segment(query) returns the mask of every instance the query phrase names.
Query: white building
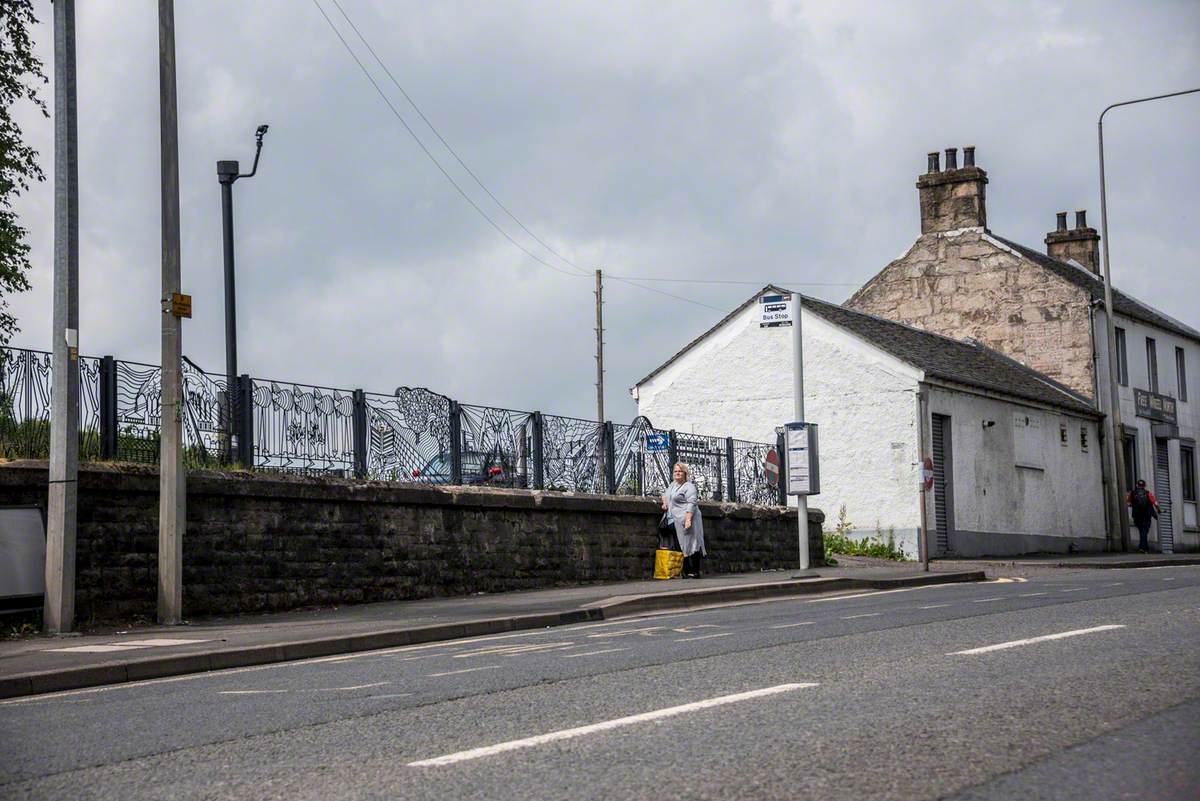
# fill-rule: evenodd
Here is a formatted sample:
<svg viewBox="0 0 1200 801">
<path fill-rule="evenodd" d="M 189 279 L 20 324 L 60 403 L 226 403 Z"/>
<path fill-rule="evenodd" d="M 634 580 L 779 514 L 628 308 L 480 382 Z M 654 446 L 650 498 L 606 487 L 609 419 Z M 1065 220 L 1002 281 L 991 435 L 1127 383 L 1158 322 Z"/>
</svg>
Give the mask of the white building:
<svg viewBox="0 0 1200 801">
<path fill-rule="evenodd" d="M 1105 549 L 1105 528 L 1098 426 L 1101 419 L 1087 399 L 1044 376 L 975 342 L 959 341 L 813 299 L 804 298 L 805 417 L 819 425 L 822 494 L 811 501 L 826 512 L 829 528 L 843 505 L 856 537 L 893 533 L 898 543 L 915 556 L 921 499 L 925 498 L 931 555 L 973 555 Z M 660 427 L 686 431 L 724 431 L 735 437 L 761 441 L 774 439 L 776 427 L 792 419 L 791 330 L 759 327 L 759 296 L 783 290 L 767 286 L 637 384 L 633 391 L 640 412 Z M 919 493 L 923 457 L 934 458 L 936 479 L 933 493 Z M 922 415 L 920 393 L 925 393 L 927 408 Z"/>
</svg>

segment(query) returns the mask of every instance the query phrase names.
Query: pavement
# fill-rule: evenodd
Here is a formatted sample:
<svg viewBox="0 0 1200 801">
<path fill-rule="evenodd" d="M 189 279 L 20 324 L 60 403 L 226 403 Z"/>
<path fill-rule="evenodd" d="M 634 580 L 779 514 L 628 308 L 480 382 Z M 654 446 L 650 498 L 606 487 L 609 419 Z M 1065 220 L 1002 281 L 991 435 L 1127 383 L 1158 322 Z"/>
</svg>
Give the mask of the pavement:
<svg viewBox="0 0 1200 801">
<path fill-rule="evenodd" d="M 775 571 L 709 576 L 697 581 L 634 581 L 465 597 L 382 603 L 262 615 L 197 619 L 178 627 L 151 626 L 92 630 L 80 635 L 36 636 L 0 641 L 0 699 L 102 685 L 488 635 L 732 603 L 752 603 L 812 594 L 867 589 L 889 589 L 1034 574 L 1050 570 L 1137 567 L 1200 564 L 1200 555 L 1104 554 L 1085 557 L 1029 557 L 1016 559 L 934 561 L 927 573 L 914 564 L 839 555 L 837 566 L 807 571 Z"/>
</svg>

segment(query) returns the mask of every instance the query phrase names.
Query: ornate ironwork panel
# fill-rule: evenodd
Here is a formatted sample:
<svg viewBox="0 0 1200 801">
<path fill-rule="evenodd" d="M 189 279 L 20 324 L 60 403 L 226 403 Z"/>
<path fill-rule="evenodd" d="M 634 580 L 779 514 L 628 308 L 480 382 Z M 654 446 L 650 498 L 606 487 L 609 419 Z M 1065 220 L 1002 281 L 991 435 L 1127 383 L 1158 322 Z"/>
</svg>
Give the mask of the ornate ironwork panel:
<svg viewBox="0 0 1200 801">
<path fill-rule="evenodd" d="M 618 494 L 656 496 L 662 495 L 669 483 L 671 467 L 668 452 L 650 452 L 646 450 L 646 435 L 651 434 L 662 434 L 667 432 L 655 429 L 647 418 L 640 416 L 630 425 L 614 425 L 614 442 L 616 490 Z"/>
<path fill-rule="evenodd" d="M 92 357 L 79 357 L 79 460 L 98 460 L 101 456 L 100 403 L 100 359 Z"/>
<path fill-rule="evenodd" d="M 51 400 L 51 353 L 7 348 L 0 351 L 0 456 L 7 458 L 45 458 L 49 451 L 49 424 Z"/>
<path fill-rule="evenodd" d="M 776 485 L 768 480 L 764 467 L 768 452 L 774 449 L 775 445 L 734 439 L 733 444 L 734 472 L 738 502 L 756 505 L 771 506 L 778 504 L 778 490 Z"/>
<path fill-rule="evenodd" d="M 602 443 L 602 426 L 593 421 L 567 417 L 543 415 L 543 458 L 544 484 L 546 489 L 590 493 L 598 492 L 603 485 L 599 472 Z"/>
<path fill-rule="evenodd" d="M 161 395 L 161 372 L 159 367 L 131 362 L 116 361 L 117 387 L 117 459 L 127 461 L 157 463 L 159 458 L 160 409 Z"/>
<path fill-rule="evenodd" d="M 480 406 L 460 405 L 462 416 L 462 481 L 467 484 L 495 484 L 514 487 L 532 487 L 532 413 L 528 412 Z"/>
<path fill-rule="evenodd" d="M 399 387 L 393 396 L 367 393 L 367 472 L 371 479 L 440 484 L 450 483 L 450 398 L 423 388 Z"/>
<path fill-rule="evenodd" d="M 725 443 L 723 439 L 701 435 L 689 434 L 677 432 L 675 445 L 678 460 L 688 465 L 692 482 L 696 485 L 699 496 L 705 499 L 720 501 L 726 499 Z"/>
<path fill-rule="evenodd" d="M 353 434 L 353 396 L 348 391 L 284 382 L 256 381 L 254 388 L 254 443 L 256 468 L 301 473 L 327 473 L 344 476 L 353 476 L 354 441 Z"/>
</svg>

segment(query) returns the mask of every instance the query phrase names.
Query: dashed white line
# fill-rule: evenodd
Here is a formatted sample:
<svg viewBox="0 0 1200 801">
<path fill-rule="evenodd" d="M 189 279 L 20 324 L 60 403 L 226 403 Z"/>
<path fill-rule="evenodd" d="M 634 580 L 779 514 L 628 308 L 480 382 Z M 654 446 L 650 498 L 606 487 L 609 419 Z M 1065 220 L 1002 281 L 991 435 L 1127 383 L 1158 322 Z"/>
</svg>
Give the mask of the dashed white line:
<svg viewBox="0 0 1200 801">
<path fill-rule="evenodd" d="M 1072 637 L 1093 633 L 1124 628 L 1124 625 L 1110 624 L 1084 629 L 1075 630 L 1013 641 L 948 653 L 947 655 L 972 655 L 1007 649 L 1026 645 Z"/>
<path fill-rule="evenodd" d="M 845 616 L 840 619 L 846 620 L 873 617 L 882 615 L 881 611 L 874 613 L 866 613 L 854 615 Z"/>
<path fill-rule="evenodd" d="M 1047 592 L 1036 592 L 1032 593 L 1021 594 L 1017 597 L 1033 597 L 1044 596 L 1048 594 Z"/>
<path fill-rule="evenodd" d="M 811 625 L 815 624 L 815 621 L 804 621 L 802 622 L 790 623 L 770 626 L 769 629 L 783 629 L 802 626 Z"/>
<path fill-rule="evenodd" d="M 1113 583 L 1108 583 L 1102 586 L 1110 587 L 1117 586 L 1123 586 L 1124 582 L 1111 582 Z"/>
<path fill-rule="evenodd" d="M 352 691 L 387 685 L 391 683 L 387 681 L 358 685 L 341 687 L 319 688 L 311 690 L 317 692 Z"/>
<path fill-rule="evenodd" d="M 590 638 L 615 637 L 635 634 L 652 636 L 648 633 L 663 630 L 665 626 L 650 626 L 646 627 L 621 631 L 600 633 L 586 636 Z"/>
<path fill-rule="evenodd" d="M 1089 589 L 1086 587 L 1076 587 L 1074 588 L 1069 588 L 1060 590 L 1060 592 L 1067 593 L 1072 592 L 1083 591 Z"/>
<path fill-rule="evenodd" d="M 438 757 L 408 763 L 410 767 L 428 767 L 445 765 L 586 735 L 724 705 L 817 686 L 817 683 L 790 683 L 757 690 L 718 697 L 601 722 L 453 753 Z"/>
<path fill-rule="evenodd" d="M 496 669 L 503 667 L 499 665 L 494 665 L 492 666 L 483 666 L 458 670 L 434 673 L 428 674 L 428 677 L 439 677 L 462 674 L 478 671 Z"/>
<path fill-rule="evenodd" d="M 976 603 L 985 603 L 1006 600 L 1002 597 L 990 597 L 992 598 L 975 599 L 971 602 Z"/>
<path fill-rule="evenodd" d="M 576 658 L 624 651 L 629 649 L 623 648 L 611 648 L 571 654 L 563 654 L 561 658 Z"/>
<path fill-rule="evenodd" d="M 703 640 L 728 636 L 732 636 L 732 632 L 728 632 L 724 633 L 712 634 L 693 637 L 678 638 L 673 642 L 683 642 Z"/>
<path fill-rule="evenodd" d="M 925 610 L 930 609 L 940 608 L 949 606 L 951 604 L 935 604 L 931 605 L 920 606 L 919 609 Z"/>
<path fill-rule="evenodd" d="M 260 689 L 258 690 L 237 690 L 217 691 L 221 695 L 246 695 L 269 694 L 280 694 L 290 692 L 286 689 Z"/>
</svg>

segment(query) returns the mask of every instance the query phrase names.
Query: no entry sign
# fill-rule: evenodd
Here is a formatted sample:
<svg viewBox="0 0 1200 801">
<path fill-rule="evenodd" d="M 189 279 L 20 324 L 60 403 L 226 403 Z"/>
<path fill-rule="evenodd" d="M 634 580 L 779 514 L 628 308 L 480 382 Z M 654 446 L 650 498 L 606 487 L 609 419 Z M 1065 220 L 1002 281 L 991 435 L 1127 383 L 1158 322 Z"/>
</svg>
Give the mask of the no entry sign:
<svg viewBox="0 0 1200 801">
<path fill-rule="evenodd" d="M 763 465 L 764 474 L 769 484 L 773 486 L 778 486 L 780 468 L 778 452 L 773 448 L 766 453 Z"/>
</svg>

